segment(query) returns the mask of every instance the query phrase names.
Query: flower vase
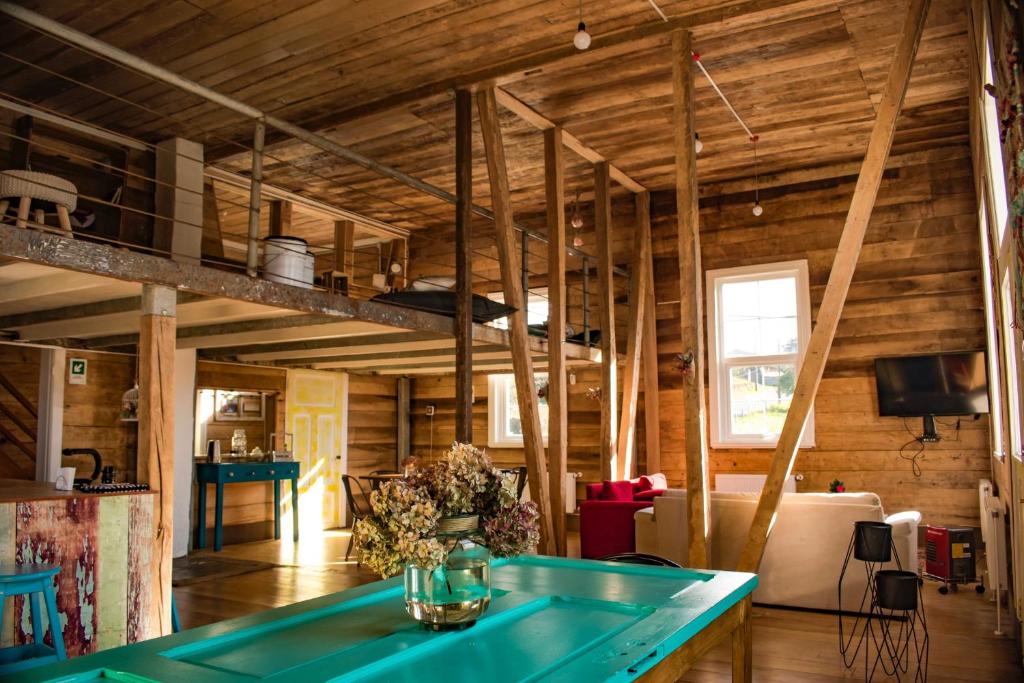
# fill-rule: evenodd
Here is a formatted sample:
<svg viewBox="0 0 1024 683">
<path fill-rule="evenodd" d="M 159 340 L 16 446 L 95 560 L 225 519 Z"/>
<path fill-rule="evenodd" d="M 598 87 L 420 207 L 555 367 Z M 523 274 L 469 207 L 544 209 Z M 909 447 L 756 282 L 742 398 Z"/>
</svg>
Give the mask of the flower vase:
<svg viewBox="0 0 1024 683">
<path fill-rule="evenodd" d="M 484 545 L 478 515 L 473 514 L 441 518 L 436 537 L 448 551 L 445 562 L 433 569 L 425 569 L 409 563 L 405 568 L 405 600 L 408 613 L 427 628 L 438 631 L 459 630 L 472 626 L 489 606 L 491 597 L 490 576 L 490 552 Z"/>
</svg>

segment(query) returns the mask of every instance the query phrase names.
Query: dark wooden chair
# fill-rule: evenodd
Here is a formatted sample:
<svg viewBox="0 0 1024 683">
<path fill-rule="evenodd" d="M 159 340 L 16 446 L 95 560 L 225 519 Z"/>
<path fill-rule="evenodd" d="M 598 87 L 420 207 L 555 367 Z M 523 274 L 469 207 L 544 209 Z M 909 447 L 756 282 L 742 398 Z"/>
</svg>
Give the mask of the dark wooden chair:
<svg viewBox="0 0 1024 683">
<path fill-rule="evenodd" d="M 517 468 L 501 469 L 502 473 L 509 475 L 514 475 L 516 478 L 516 482 L 517 500 L 522 498 L 523 491 L 524 491 L 528 481 L 527 476 L 528 471 L 526 466 L 522 466 Z"/>
<path fill-rule="evenodd" d="M 682 568 L 680 565 L 671 560 L 648 554 L 640 553 L 630 553 L 618 553 L 604 556 L 598 559 L 604 561 L 654 566 L 661 566 L 677 568 Z"/>
<path fill-rule="evenodd" d="M 353 533 L 349 540 L 344 559 L 347 563 L 354 544 L 354 530 L 355 522 L 371 514 L 369 499 L 359 480 L 349 474 L 342 474 L 342 480 L 347 504 L 352 523 Z"/>
</svg>

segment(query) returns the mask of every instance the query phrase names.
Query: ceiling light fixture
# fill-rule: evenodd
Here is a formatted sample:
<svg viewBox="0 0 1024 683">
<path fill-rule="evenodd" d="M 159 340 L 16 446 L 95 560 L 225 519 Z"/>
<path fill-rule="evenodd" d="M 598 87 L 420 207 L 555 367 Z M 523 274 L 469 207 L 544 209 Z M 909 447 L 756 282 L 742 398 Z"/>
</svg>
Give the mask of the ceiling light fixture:
<svg viewBox="0 0 1024 683">
<path fill-rule="evenodd" d="M 583 20 L 582 0 L 579 0 L 579 20 L 577 31 L 573 39 L 573 43 L 576 48 L 581 51 L 588 49 L 592 41 L 591 35 L 587 32 L 585 23 Z"/>
<path fill-rule="evenodd" d="M 573 230 L 573 245 L 576 249 L 583 247 L 583 241 L 582 236 L 578 233 L 584 224 L 584 220 L 580 211 L 579 200 L 580 191 L 577 189 L 570 218 L 570 225 Z"/>
<path fill-rule="evenodd" d="M 764 211 L 763 207 L 759 202 L 759 179 L 758 164 L 757 145 L 759 138 L 757 135 L 752 135 L 750 139 L 753 144 L 754 158 L 754 166 L 755 176 L 754 181 L 755 197 L 755 201 L 751 211 L 755 217 L 760 217 Z"/>
</svg>

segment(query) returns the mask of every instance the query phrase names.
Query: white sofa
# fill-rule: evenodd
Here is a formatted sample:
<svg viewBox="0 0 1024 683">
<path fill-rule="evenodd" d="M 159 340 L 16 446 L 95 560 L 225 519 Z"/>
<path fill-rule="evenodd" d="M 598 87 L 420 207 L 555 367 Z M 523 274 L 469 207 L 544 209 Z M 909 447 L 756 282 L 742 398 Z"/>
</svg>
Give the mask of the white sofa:
<svg viewBox="0 0 1024 683">
<path fill-rule="evenodd" d="M 838 610 L 838 581 L 856 520 L 885 521 L 893 526 L 893 538 L 902 568 L 917 572 L 918 568 L 917 553 L 917 530 L 922 516 L 914 510 L 885 517 L 878 495 L 872 493 L 788 493 L 783 495 L 778 517 L 768 542 L 759 573 L 759 586 L 753 596 L 756 603 L 828 610 Z M 671 489 L 654 501 L 654 506 L 635 512 L 636 552 L 658 555 L 686 566 L 688 541 L 686 490 Z M 759 496 L 756 492 L 713 492 L 710 496 L 711 515 L 710 558 L 713 569 L 734 569 L 747 536 Z M 863 563 L 852 559 L 843 588 L 843 610 L 858 611 L 866 583 Z M 896 568 L 893 561 L 887 567 Z"/>
</svg>

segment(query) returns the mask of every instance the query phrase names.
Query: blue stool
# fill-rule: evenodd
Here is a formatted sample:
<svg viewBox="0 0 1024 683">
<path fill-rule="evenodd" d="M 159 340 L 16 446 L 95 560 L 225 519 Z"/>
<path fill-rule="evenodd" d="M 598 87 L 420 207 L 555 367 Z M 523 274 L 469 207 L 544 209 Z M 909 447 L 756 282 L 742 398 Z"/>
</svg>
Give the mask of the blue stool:
<svg viewBox="0 0 1024 683">
<path fill-rule="evenodd" d="M 37 564 L 0 564 L 0 626 L 3 622 L 4 601 L 8 596 L 26 595 L 30 606 L 34 643 L 0 649 L 0 674 L 7 674 L 67 658 L 54 591 L 54 578 L 60 571 L 60 566 Z M 39 602 L 40 592 L 44 598 L 51 632 L 54 644 L 52 648 L 43 643 L 44 633 Z"/>
</svg>

